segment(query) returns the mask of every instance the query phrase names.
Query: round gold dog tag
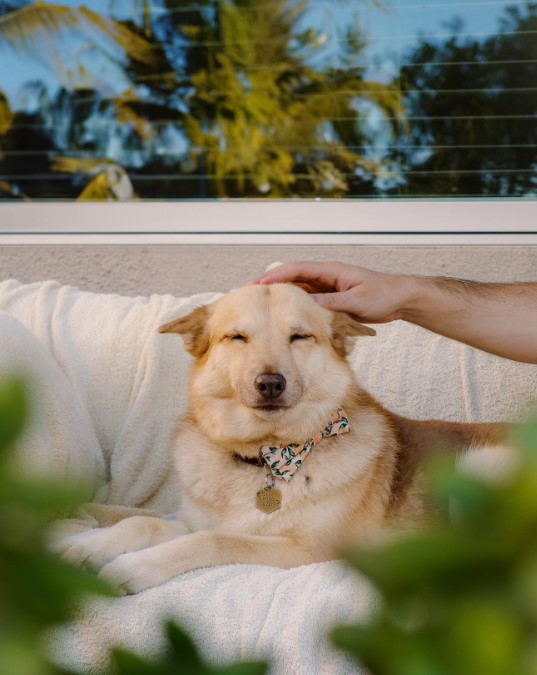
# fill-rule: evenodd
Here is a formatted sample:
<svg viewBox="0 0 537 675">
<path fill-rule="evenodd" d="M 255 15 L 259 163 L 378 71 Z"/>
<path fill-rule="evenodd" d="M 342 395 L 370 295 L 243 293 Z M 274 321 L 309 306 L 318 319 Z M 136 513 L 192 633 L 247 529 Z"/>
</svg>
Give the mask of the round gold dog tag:
<svg viewBox="0 0 537 675">
<path fill-rule="evenodd" d="M 278 488 L 268 485 L 257 492 L 256 497 L 256 508 L 266 514 L 269 514 L 277 510 L 281 507 L 282 497 L 281 491 Z"/>
</svg>

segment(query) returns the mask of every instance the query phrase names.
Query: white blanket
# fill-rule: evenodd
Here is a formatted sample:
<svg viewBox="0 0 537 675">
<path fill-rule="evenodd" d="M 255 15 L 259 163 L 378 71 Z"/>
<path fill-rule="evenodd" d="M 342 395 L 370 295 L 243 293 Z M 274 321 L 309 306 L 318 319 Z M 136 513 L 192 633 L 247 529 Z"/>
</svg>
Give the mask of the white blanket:
<svg viewBox="0 0 537 675">
<path fill-rule="evenodd" d="M 211 293 L 182 299 L 166 296 L 132 298 L 87 293 L 52 282 L 22 285 L 13 280 L 0 283 L 0 372 L 24 371 L 31 378 L 35 409 L 34 422 L 18 446 L 22 463 L 43 470 L 51 469 L 88 481 L 95 500 L 168 512 L 176 509 L 179 499 L 170 466 L 170 438 L 186 406 L 186 381 L 190 360 L 178 336 L 157 334 L 156 327 L 217 296 Z M 108 648 L 115 643 L 143 652 L 156 653 L 164 649 L 160 618 L 175 617 L 192 632 L 205 656 L 214 663 L 263 657 L 271 659 L 273 675 L 343 674 L 360 672 L 346 657 L 331 648 L 323 636 L 335 623 L 364 617 L 373 607 L 373 594 L 365 581 L 335 561 L 289 570 L 256 566 L 234 565 L 196 571 L 133 597 L 98 600 L 81 609 L 77 621 L 63 629 L 51 642 L 54 656 L 60 663 L 89 671 L 106 663 Z M 537 368 L 491 356 L 397 321 L 377 328 L 377 338 L 360 338 L 350 360 L 362 384 L 387 406 L 406 415 L 468 421 L 515 419 L 524 407 L 537 400 Z M 91 526 L 90 521 L 77 523 L 77 528 Z"/>
</svg>

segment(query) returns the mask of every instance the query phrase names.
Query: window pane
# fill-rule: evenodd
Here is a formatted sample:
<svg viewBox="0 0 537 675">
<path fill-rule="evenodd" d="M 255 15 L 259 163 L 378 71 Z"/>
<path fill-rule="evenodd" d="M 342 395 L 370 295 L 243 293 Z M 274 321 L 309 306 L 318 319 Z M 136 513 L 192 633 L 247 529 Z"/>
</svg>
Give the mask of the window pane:
<svg viewBox="0 0 537 675">
<path fill-rule="evenodd" d="M 535 198 L 537 191 L 537 3 L 494 0 L 434 0 L 426 3 L 413 0 L 195 0 L 94 0 L 89 10 L 74 0 L 57 3 L 0 0 L 0 199 L 108 199 L 331 198 Z"/>
</svg>

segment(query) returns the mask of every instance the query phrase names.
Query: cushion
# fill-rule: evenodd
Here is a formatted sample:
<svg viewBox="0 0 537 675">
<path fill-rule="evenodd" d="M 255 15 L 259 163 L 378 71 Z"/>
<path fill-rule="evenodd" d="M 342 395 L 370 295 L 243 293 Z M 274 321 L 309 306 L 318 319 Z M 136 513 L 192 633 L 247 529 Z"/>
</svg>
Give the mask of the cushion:
<svg viewBox="0 0 537 675">
<path fill-rule="evenodd" d="M 0 308 L 23 324 L 49 354 L 83 404 L 92 421 L 96 438 L 110 474 L 106 498 L 109 503 L 159 509 L 166 512 L 177 510 L 178 497 L 170 466 L 169 448 L 175 428 L 186 407 L 186 381 L 190 358 L 185 352 L 179 336 L 162 336 L 157 333 L 158 326 L 218 296 L 212 292 L 185 298 L 175 298 L 169 295 L 132 298 L 109 294 L 93 294 L 51 281 L 24 285 L 12 280 L 0 282 Z M 71 444 L 72 453 L 78 452 Z"/>
<path fill-rule="evenodd" d="M 0 310 L 0 378 L 11 376 L 23 377 L 27 385 L 30 407 L 30 415 L 23 433 L 15 444 L 15 457 L 24 471 L 39 474 L 53 473 L 62 476 L 67 476 L 87 489 L 87 499 L 94 498 L 98 489 L 106 480 L 105 460 L 95 433 L 94 426 L 84 402 L 47 349 L 17 319 Z"/>
</svg>

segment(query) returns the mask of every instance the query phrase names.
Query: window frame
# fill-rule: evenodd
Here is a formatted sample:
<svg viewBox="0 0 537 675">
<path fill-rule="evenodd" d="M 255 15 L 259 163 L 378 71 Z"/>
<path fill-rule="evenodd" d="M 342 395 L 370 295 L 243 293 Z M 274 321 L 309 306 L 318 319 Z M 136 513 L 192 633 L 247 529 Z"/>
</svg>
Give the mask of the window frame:
<svg viewBox="0 0 537 675">
<path fill-rule="evenodd" d="M 0 204 L 0 245 L 39 244 L 63 245 L 68 244 L 212 244 L 233 245 L 258 244 L 321 245 L 434 245 L 488 244 L 497 245 L 537 245 L 537 201 L 520 199 L 456 201 L 452 199 L 426 200 L 297 200 L 229 200 L 173 202 L 167 201 L 99 202 L 37 202 Z"/>
</svg>

